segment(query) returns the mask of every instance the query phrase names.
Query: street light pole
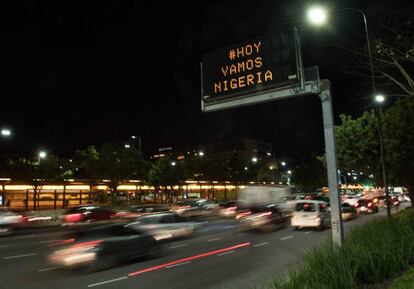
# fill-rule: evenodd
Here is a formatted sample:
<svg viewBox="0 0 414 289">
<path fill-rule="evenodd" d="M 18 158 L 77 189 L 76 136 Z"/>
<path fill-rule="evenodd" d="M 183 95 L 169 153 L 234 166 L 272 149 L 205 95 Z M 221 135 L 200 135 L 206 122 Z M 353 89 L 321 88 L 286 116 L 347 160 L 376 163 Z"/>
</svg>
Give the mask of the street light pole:
<svg viewBox="0 0 414 289">
<path fill-rule="evenodd" d="M 369 60 L 370 74 L 371 78 L 372 90 L 372 98 L 376 98 L 377 94 L 376 87 L 372 57 L 371 52 L 371 48 L 367 22 L 367 18 L 365 14 L 361 9 L 355 8 L 343 8 L 332 11 L 334 12 L 349 11 L 353 11 L 358 13 L 362 16 L 364 24 L 364 29 L 367 45 L 367 52 Z M 387 204 L 387 217 L 391 217 L 391 214 L 389 206 L 390 204 L 390 199 L 388 190 L 388 186 L 386 178 L 386 173 L 384 157 L 384 153 L 382 135 L 380 120 L 380 114 L 381 112 L 377 104 L 376 107 L 376 117 L 377 127 L 380 149 L 380 161 L 382 169 L 382 181 L 386 198 Z M 313 23 L 317 25 L 322 25 L 326 20 L 326 13 L 321 7 L 317 7 L 314 9 L 309 11 L 308 16 Z"/>
<path fill-rule="evenodd" d="M 387 179 L 386 174 L 385 166 L 384 151 L 382 133 L 381 118 L 382 110 L 380 106 L 380 105 L 384 100 L 385 99 L 381 96 L 376 96 L 375 100 L 376 106 L 375 104 L 376 123 L 378 134 L 380 150 L 380 157 L 382 172 L 382 179 L 385 193 L 386 197 L 386 201 L 387 217 L 391 217 L 391 201 L 389 196 Z"/>
</svg>

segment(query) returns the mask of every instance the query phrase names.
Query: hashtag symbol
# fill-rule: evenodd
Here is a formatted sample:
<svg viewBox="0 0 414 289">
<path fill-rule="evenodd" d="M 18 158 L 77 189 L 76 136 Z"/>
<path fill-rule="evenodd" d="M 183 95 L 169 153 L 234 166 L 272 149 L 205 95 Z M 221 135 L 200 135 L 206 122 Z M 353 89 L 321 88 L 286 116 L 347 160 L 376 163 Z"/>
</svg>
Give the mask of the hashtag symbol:
<svg viewBox="0 0 414 289">
<path fill-rule="evenodd" d="M 234 50 L 230 50 L 229 55 L 230 60 L 234 60 L 236 55 L 236 54 Z"/>
</svg>

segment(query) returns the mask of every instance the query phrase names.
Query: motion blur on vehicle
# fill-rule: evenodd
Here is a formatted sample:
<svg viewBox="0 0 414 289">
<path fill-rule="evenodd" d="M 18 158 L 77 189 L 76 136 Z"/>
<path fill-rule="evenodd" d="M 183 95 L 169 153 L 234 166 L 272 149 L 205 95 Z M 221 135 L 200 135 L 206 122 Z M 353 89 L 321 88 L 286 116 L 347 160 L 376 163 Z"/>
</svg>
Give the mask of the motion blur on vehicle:
<svg viewBox="0 0 414 289">
<path fill-rule="evenodd" d="M 73 237 L 50 245 L 55 245 L 55 250 L 49 257 L 50 262 L 55 265 L 60 265 L 70 267 L 77 267 L 81 266 L 88 271 L 96 271 L 109 268 L 124 260 L 153 255 L 158 254 L 160 249 L 156 240 L 150 235 L 138 230 L 127 224 L 107 224 L 76 231 Z"/>
<path fill-rule="evenodd" d="M 250 208 L 249 211 L 241 213 L 236 216 L 240 223 L 240 230 L 252 230 L 266 232 L 271 232 L 280 229 L 284 228 L 288 223 L 288 217 L 282 214 L 279 210 L 275 204 L 269 204 L 265 205 L 256 205 Z"/>
<path fill-rule="evenodd" d="M 197 228 L 200 224 L 196 222 L 189 221 L 188 218 L 173 212 L 160 212 L 158 213 L 150 214 L 136 218 L 134 222 L 130 224 L 131 227 L 141 231 L 143 231 L 153 236 L 157 240 L 165 240 L 186 237 L 192 236 Z"/>
</svg>

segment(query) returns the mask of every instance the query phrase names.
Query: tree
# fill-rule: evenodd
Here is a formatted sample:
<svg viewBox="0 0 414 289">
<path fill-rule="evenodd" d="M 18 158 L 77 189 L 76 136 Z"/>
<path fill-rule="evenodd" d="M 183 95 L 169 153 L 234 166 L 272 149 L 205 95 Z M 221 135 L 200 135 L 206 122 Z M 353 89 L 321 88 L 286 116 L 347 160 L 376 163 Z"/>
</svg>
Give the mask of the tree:
<svg viewBox="0 0 414 289">
<path fill-rule="evenodd" d="M 378 184 L 381 177 L 381 171 L 378 144 L 378 139 L 375 114 L 373 111 L 366 111 L 359 117 L 354 119 L 348 115 L 340 114 L 341 124 L 336 127 L 337 154 L 338 166 L 341 170 L 345 170 L 349 171 L 354 170 L 374 175 L 374 179 Z"/>
<path fill-rule="evenodd" d="M 111 144 L 105 144 L 98 150 L 93 146 L 86 147 L 86 149 L 77 151 L 75 155 L 75 162 L 83 172 L 83 176 L 90 179 L 101 180 L 105 179 L 109 181 L 108 185 L 111 193 L 112 205 L 116 204 L 116 197 L 119 184 L 123 181 L 131 179 L 138 179 L 142 180 L 146 179 L 146 170 L 148 166 L 142 158 L 140 151 L 133 146 L 126 148 L 122 146 Z"/>
<path fill-rule="evenodd" d="M 326 169 L 323 163 L 314 156 L 310 161 L 300 163 L 300 164 L 293 169 L 292 176 L 292 183 L 294 183 L 297 188 L 304 192 L 310 192 L 315 191 L 319 188 L 324 187 L 327 183 L 327 176 Z"/>
<path fill-rule="evenodd" d="M 62 160 L 56 156 L 52 155 L 48 155 L 47 158 L 35 160 L 31 160 L 24 158 L 13 159 L 9 159 L 6 165 L 10 177 L 14 180 L 23 181 L 31 185 L 33 191 L 34 197 L 33 209 L 36 210 L 39 204 L 38 195 L 47 180 L 59 180 L 67 176 L 67 172 L 60 169 L 62 162 Z"/>
<path fill-rule="evenodd" d="M 414 202 L 414 97 L 409 97 L 397 100 L 395 104 L 384 112 L 383 118 L 383 130 L 385 154 L 387 173 L 388 178 L 391 183 L 402 184 L 406 186 L 410 195 L 412 202 Z"/>
<path fill-rule="evenodd" d="M 398 12 L 384 15 L 371 22 L 370 30 L 371 52 L 373 63 L 373 71 L 378 90 L 386 92 L 388 96 L 414 96 L 414 82 L 413 78 L 414 62 L 414 26 L 412 20 L 413 12 Z M 369 59 L 366 51 L 366 47 L 359 47 L 356 44 L 353 48 L 341 47 L 347 52 L 351 52 L 351 57 L 349 60 L 349 65 L 345 66 L 344 72 L 358 76 L 363 81 L 371 86 L 370 80 L 371 76 Z M 365 36 L 358 42 L 366 44 Z"/>
<path fill-rule="evenodd" d="M 157 192 L 161 187 L 164 188 L 164 192 L 167 196 L 167 197 L 170 202 L 174 195 L 174 191 L 173 186 L 180 184 L 186 180 L 186 174 L 184 166 L 182 162 L 178 161 L 168 158 L 162 158 L 158 159 L 156 163 L 152 164 L 148 177 L 150 182 L 155 188 Z M 156 197 L 154 194 L 154 198 Z"/>
</svg>

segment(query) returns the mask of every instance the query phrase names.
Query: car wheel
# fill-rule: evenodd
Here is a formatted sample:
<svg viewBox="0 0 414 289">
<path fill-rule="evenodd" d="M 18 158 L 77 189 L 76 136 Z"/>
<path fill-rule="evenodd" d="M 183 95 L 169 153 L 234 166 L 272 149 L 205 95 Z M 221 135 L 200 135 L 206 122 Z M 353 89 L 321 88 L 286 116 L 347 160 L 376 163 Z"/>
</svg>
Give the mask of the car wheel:
<svg viewBox="0 0 414 289">
<path fill-rule="evenodd" d="M 12 234 L 13 232 L 13 228 L 9 227 L 0 227 L 0 236 L 8 236 Z"/>
<path fill-rule="evenodd" d="M 323 231 L 324 229 L 323 219 L 322 221 L 321 219 L 319 226 L 317 228 L 318 231 Z"/>
</svg>

